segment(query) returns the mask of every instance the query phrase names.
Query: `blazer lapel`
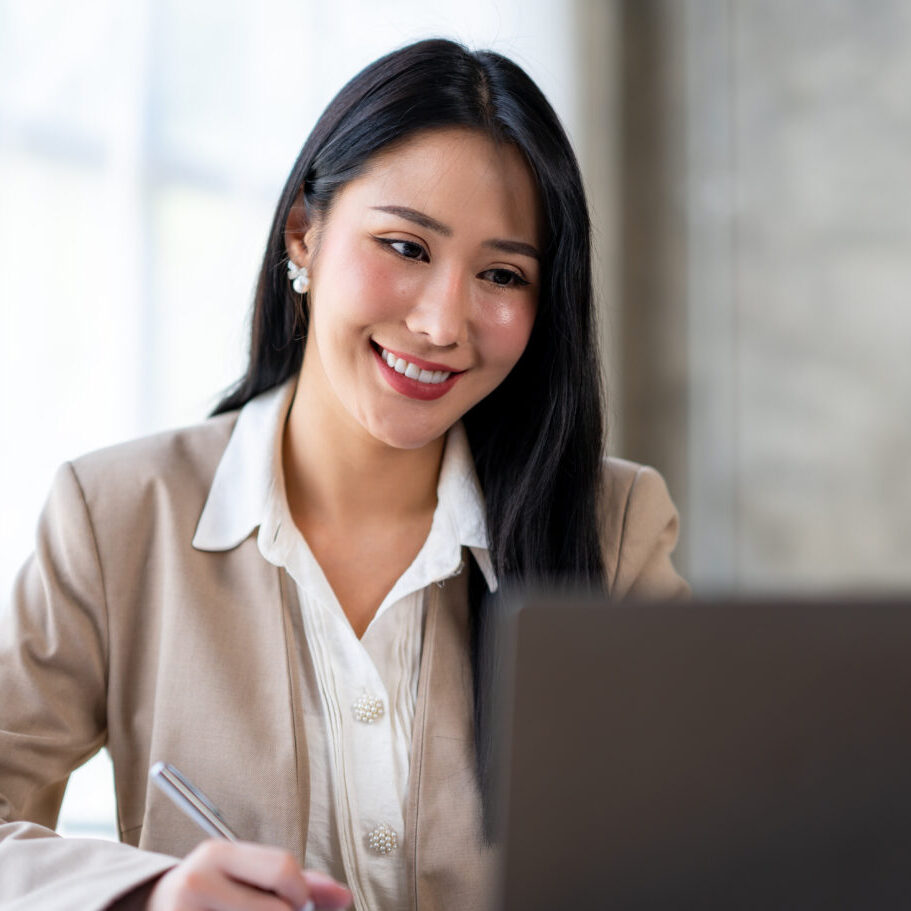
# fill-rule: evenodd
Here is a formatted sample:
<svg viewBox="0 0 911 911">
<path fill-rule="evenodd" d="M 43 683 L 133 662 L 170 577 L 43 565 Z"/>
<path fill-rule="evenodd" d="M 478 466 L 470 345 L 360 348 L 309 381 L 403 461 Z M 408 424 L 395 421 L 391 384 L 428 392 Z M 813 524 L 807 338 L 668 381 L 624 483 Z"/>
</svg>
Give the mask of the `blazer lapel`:
<svg viewBox="0 0 911 911">
<path fill-rule="evenodd" d="M 296 761 L 296 805 L 300 822 L 297 828 L 299 843 L 293 846 L 303 866 L 306 850 L 310 809 L 309 756 L 306 739 L 301 689 L 302 669 L 305 658 L 301 651 L 306 648 L 297 587 L 287 572 L 282 568 L 279 572 L 282 597 L 285 655 L 285 666 L 288 678 L 292 729 L 294 737 L 294 749 Z"/>
<path fill-rule="evenodd" d="M 167 712 L 155 712 L 148 760 L 163 759 L 177 765 L 213 799 L 242 838 L 287 848 L 303 862 L 309 806 L 308 760 L 300 705 L 299 618 L 296 593 L 285 572 L 263 560 L 253 536 L 228 553 L 193 553 L 192 564 L 180 576 L 195 580 L 192 597 L 185 590 L 163 593 L 164 602 L 177 606 L 163 659 L 168 664 L 156 675 L 154 702 L 167 706 Z M 137 781 L 148 802 L 139 846 L 183 854 L 205 837 L 160 794 Z"/>
<path fill-rule="evenodd" d="M 481 803 L 476 781 L 471 669 L 468 654 L 468 568 L 457 576 L 431 588 L 420 669 L 408 800 L 406 808 L 406 844 L 411 908 L 426 911 L 469 908 L 480 909 L 489 904 L 494 886 L 495 852 L 483 845 L 481 830 Z"/>
</svg>

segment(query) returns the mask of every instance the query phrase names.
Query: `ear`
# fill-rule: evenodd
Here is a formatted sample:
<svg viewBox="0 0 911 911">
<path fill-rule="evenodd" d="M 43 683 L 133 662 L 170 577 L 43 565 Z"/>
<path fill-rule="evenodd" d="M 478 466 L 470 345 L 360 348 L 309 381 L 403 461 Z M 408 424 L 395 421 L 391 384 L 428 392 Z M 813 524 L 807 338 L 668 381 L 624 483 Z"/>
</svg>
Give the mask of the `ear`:
<svg viewBox="0 0 911 911">
<path fill-rule="evenodd" d="M 302 192 L 297 198 L 291 208 L 285 227 L 285 246 L 289 259 L 297 265 L 311 268 L 315 244 L 316 232 L 314 224 L 309 217 Z"/>
</svg>

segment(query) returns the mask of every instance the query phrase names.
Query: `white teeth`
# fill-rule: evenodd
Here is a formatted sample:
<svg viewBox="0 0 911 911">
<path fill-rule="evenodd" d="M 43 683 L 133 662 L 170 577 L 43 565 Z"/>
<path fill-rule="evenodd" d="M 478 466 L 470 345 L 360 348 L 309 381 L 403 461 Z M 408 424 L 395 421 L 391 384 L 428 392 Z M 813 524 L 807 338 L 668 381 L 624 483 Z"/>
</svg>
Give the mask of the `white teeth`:
<svg viewBox="0 0 911 911">
<path fill-rule="evenodd" d="M 397 372 L 417 381 L 430 384 L 440 384 L 450 377 L 451 371 L 431 371 L 420 368 L 416 365 L 398 357 L 385 349 L 381 349 L 381 356 L 386 363 Z"/>
</svg>

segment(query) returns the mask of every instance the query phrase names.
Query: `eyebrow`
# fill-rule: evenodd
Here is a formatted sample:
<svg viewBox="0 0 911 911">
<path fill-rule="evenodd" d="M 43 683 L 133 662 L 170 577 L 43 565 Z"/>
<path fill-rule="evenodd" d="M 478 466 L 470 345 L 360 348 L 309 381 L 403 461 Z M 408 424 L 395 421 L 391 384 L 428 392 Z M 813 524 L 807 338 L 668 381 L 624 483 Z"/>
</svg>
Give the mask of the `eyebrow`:
<svg viewBox="0 0 911 911">
<path fill-rule="evenodd" d="M 426 214 L 409 207 L 394 205 L 370 207 L 375 210 L 398 216 L 413 223 L 446 237 L 452 237 L 453 229 Z M 540 260 L 540 254 L 534 246 L 525 242 L 505 239 L 491 239 L 483 242 L 482 246 L 494 249 L 502 252 L 518 254 L 530 257 L 536 260 Z"/>
</svg>

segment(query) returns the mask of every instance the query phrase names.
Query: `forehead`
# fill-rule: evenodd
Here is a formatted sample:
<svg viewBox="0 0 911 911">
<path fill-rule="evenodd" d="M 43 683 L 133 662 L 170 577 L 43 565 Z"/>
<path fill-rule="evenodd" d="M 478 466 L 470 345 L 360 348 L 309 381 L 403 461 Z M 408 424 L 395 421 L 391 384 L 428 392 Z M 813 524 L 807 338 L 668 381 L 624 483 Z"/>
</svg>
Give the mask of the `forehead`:
<svg viewBox="0 0 911 911">
<path fill-rule="evenodd" d="M 417 209 L 452 227 L 455 233 L 465 232 L 482 234 L 486 237 L 504 237 L 536 243 L 540 240 L 541 224 L 538 191 L 530 169 L 521 152 L 511 143 L 496 143 L 482 133 L 464 128 L 454 128 L 421 133 L 374 156 L 362 175 L 346 186 L 337 202 L 341 207 L 369 209 L 379 205 L 401 205 Z"/>
</svg>

